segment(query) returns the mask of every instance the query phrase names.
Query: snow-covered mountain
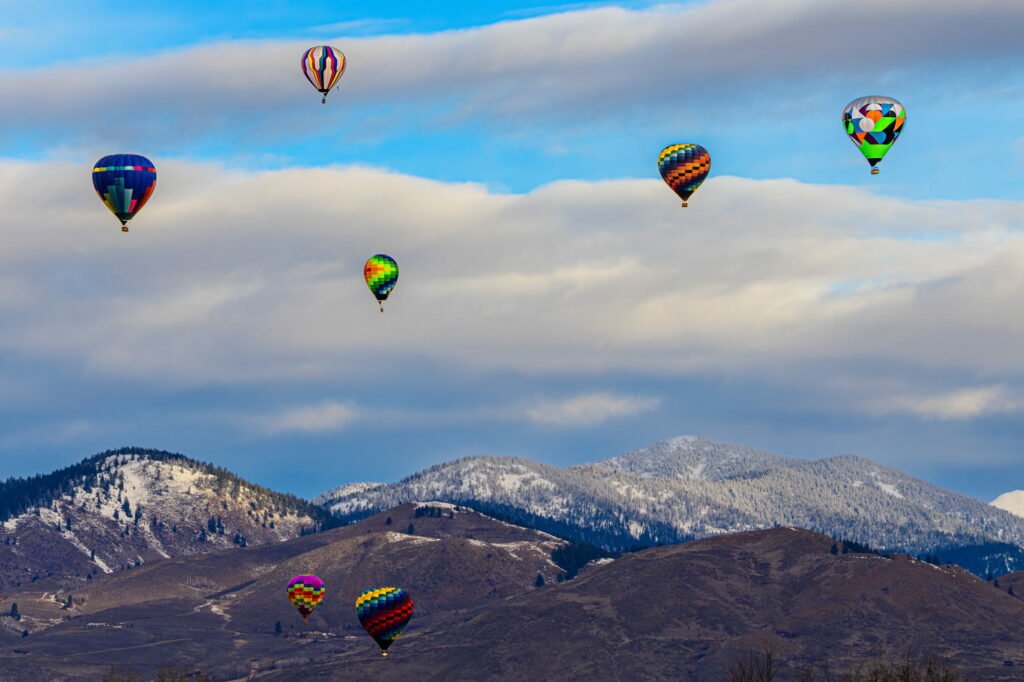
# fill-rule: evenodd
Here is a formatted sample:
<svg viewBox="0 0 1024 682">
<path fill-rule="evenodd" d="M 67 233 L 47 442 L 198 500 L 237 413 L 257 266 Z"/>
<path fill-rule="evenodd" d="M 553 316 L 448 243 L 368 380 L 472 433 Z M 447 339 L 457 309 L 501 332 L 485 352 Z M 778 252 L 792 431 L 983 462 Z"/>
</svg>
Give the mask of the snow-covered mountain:
<svg viewBox="0 0 1024 682">
<path fill-rule="evenodd" d="M 52 474 L 0 482 L 0 590 L 51 575 L 85 576 L 99 572 L 109 573 L 161 557 L 173 557 L 289 539 L 331 522 L 329 515 L 311 503 L 248 483 L 226 471 L 176 454 L 148 450 L 128 449 L 100 454 Z"/>
<path fill-rule="evenodd" d="M 358 517 L 408 501 L 437 500 L 472 505 L 551 532 L 612 549 L 677 542 L 684 539 L 784 525 L 803 527 L 868 544 L 882 550 L 922 553 L 948 548 L 1006 543 L 1024 547 L 1024 519 L 953 491 L 948 491 L 862 457 L 847 455 L 812 461 L 784 457 L 746 447 L 716 443 L 690 435 L 656 444 L 648 448 L 602 461 L 562 469 L 520 458 L 486 456 L 467 458 L 437 465 L 396 483 L 342 489 L 321 496 L 321 502 L 343 517 Z M 1008 551 L 1020 553 L 1005 568 L 1011 570 L 1024 554 L 1013 547 Z"/>
<path fill-rule="evenodd" d="M 1015 490 L 1001 495 L 991 502 L 991 505 L 1009 512 L 1024 518 L 1024 490 Z"/>
</svg>

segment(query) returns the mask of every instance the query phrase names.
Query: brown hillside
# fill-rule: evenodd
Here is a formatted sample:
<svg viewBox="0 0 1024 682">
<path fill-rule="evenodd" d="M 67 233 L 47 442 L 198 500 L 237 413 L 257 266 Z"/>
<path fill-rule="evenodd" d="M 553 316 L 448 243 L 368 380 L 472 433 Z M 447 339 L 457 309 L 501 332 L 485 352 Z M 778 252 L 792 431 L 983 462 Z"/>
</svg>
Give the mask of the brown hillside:
<svg viewBox="0 0 1024 682">
<path fill-rule="evenodd" d="M 446 628 L 489 603 L 530 591 L 539 572 L 551 583 L 563 571 L 549 561 L 551 551 L 565 542 L 535 531 L 512 526 L 469 511 L 444 509 L 443 517 L 416 516 L 416 505 L 408 504 L 350 526 L 281 543 L 188 558 L 159 561 L 98 580 L 81 583 L 62 592 L 40 591 L 38 586 L 21 588 L 10 595 L 26 616 L 17 626 L 31 629 L 30 637 L 8 642 L 0 654 L 1 679 L 95 679 L 114 663 L 152 672 L 161 663 L 200 667 L 226 678 L 248 674 L 250 669 L 307 660 L 328 660 L 335 654 L 376 648 L 357 623 L 353 603 L 357 594 L 368 587 L 397 584 L 407 589 L 416 603 L 416 626 Z M 327 597 L 305 625 L 287 600 L 284 588 L 291 576 L 313 572 L 327 583 Z M 66 611 L 59 606 L 70 592 L 76 604 Z M 274 625 L 280 620 L 284 634 L 274 635 Z M 416 535 L 405 533 L 412 522 Z"/>
<path fill-rule="evenodd" d="M 728 665 L 749 650 L 771 646 L 787 664 L 785 679 L 792 679 L 799 665 L 829 661 L 834 669 L 882 653 L 899 654 L 909 648 L 953 660 L 971 680 L 1019 680 L 1024 658 L 1024 604 L 957 567 L 939 567 L 906 557 L 889 558 L 868 554 L 831 554 L 832 540 L 809 531 L 782 528 L 720 537 L 635 553 L 593 570 L 578 579 L 494 604 L 460 625 L 395 643 L 394 655 L 385 662 L 365 651 L 340 656 L 332 662 L 303 669 L 304 679 L 445 680 L 721 680 Z M 289 679 L 293 671 L 270 671 L 257 679 Z"/>
</svg>

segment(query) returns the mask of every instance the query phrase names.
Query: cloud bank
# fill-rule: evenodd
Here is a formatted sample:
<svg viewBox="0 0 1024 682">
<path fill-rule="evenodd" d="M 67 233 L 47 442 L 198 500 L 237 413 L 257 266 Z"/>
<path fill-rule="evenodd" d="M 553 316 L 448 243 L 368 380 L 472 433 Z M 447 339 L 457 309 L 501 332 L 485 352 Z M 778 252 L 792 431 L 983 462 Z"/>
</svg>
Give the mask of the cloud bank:
<svg viewBox="0 0 1024 682">
<path fill-rule="evenodd" d="M 123 235 L 86 185 L 86 172 L 72 164 L 0 163 L 0 214 L 7 241 L 0 257 L 0 350 L 19 361 L 71 368 L 82 376 L 171 387 L 246 385 L 257 381 L 358 381 L 425 362 L 459 371 L 587 376 L 619 372 L 656 376 L 744 376 L 846 396 L 836 409 L 882 396 L 954 395 L 953 405 L 873 400 L 896 412 L 971 414 L 973 403 L 955 391 L 1019 383 L 1024 324 L 1017 312 L 1024 289 L 1024 203 L 994 201 L 905 201 L 847 187 L 713 177 L 685 211 L 657 181 L 558 182 L 522 195 L 493 193 L 475 184 L 444 183 L 360 166 L 239 173 L 213 164 L 168 164 L 153 200 Z M 378 251 L 395 256 L 402 269 L 398 285 L 382 316 L 362 281 L 362 262 Z M 330 405 L 277 418 L 280 430 L 341 426 L 346 406 Z M 571 403 L 548 406 L 567 423 L 595 405 Z"/>
<path fill-rule="evenodd" d="M 33 130 L 48 147 L 70 141 L 167 144 L 178 139 L 202 140 L 204 135 L 246 134 L 279 136 L 369 134 L 385 126 L 449 125 L 472 118 L 506 130 L 537 117 L 580 121 L 613 120 L 629 111 L 633 125 L 654 117 L 693 115 L 699 125 L 750 117 L 753 110 L 774 126 L 779 116 L 793 119 L 806 107 L 821 105 L 805 83 L 847 82 L 881 87 L 911 71 L 925 75 L 941 69 L 962 91 L 1008 87 L 1019 96 L 1019 85 L 1008 79 L 1012 69 L 966 68 L 982 59 L 1018 65 L 1024 54 L 1016 30 L 1024 21 L 1024 5 L 1003 0 L 978 0 L 969 4 L 901 0 L 863 0 L 854 8 L 837 0 L 717 0 L 712 2 L 631 10 L 611 7 L 565 12 L 468 29 L 422 34 L 332 38 L 350 58 L 328 133 L 316 95 L 300 75 L 297 60 L 307 43 L 289 40 L 235 41 L 200 45 L 146 56 L 120 55 L 0 73 L 0 121 L 11 145 Z"/>
</svg>

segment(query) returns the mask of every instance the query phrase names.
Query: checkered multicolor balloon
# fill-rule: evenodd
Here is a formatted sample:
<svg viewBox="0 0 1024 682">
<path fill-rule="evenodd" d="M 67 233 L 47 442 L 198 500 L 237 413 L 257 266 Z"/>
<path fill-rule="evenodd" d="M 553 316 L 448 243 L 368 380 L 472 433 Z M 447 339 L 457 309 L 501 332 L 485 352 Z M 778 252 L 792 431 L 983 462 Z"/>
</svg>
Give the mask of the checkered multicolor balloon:
<svg viewBox="0 0 1024 682">
<path fill-rule="evenodd" d="M 382 302 L 387 299 L 397 283 L 398 275 L 398 266 L 396 261 L 388 255 L 382 254 L 376 254 L 366 261 L 364 268 L 364 278 L 370 290 L 381 304 L 381 311 L 383 311 Z"/>
<path fill-rule="evenodd" d="M 675 144 L 667 147 L 660 153 L 658 161 L 659 170 L 664 180 L 670 187 L 682 200 L 682 206 L 686 208 L 688 199 L 704 181 L 708 176 L 710 169 L 710 155 L 702 146 L 695 144 Z"/>
<path fill-rule="evenodd" d="M 385 587 L 367 590 L 358 596 L 355 603 L 358 618 L 363 627 L 378 644 L 382 651 L 382 655 L 387 655 L 387 649 L 406 627 L 413 614 L 413 603 L 410 597 L 402 588 Z"/>
<path fill-rule="evenodd" d="M 287 585 L 288 598 L 303 617 L 304 623 L 308 623 L 308 617 L 324 597 L 325 587 L 323 581 L 314 575 L 301 575 L 293 578 Z"/>
</svg>

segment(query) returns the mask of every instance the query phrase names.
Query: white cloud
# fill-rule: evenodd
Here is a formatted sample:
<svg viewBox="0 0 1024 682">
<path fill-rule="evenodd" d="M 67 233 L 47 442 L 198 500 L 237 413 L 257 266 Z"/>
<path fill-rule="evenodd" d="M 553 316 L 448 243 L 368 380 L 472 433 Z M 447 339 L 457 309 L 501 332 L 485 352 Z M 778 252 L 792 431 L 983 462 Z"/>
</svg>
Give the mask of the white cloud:
<svg viewBox="0 0 1024 682">
<path fill-rule="evenodd" d="M 336 431 L 343 428 L 356 418 L 358 411 L 352 404 L 328 401 L 320 404 L 288 408 L 276 413 L 253 419 L 252 423 L 261 431 L 268 434 L 275 434 L 292 432 L 309 433 Z"/>
<path fill-rule="evenodd" d="M 907 201 L 847 187 L 714 176 L 684 211 L 660 181 L 557 182 L 523 195 L 496 194 L 476 184 L 446 183 L 361 167 L 240 172 L 205 163 L 167 162 L 154 198 L 125 235 L 88 188 L 87 171 L 70 163 L 0 162 L 0 227 L 6 236 L 0 270 L 0 353 L 90 377 L 169 386 L 235 385 L 280 380 L 330 382 L 360 380 L 423 364 L 459 371 L 570 375 L 628 372 L 670 376 L 730 376 L 832 390 L 846 397 L 835 409 L 859 406 L 872 395 L 914 396 L 912 376 L 935 374 L 934 395 L 968 386 L 1024 383 L 1019 364 L 1024 322 L 1016 313 L 1024 290 L 1024 203 L 1004 201 Z M 381 315 L 362 281 L 362 262 L 378 251 L 396 256 L 402 269 L 398 286 Z M 877 386 L 895 377 L 904 380 L 880 393 Z"/>
<path fill-rule="evenodd" d="M 660 404 L 660 399 L 625 395 L 620 395 L 604 392 L 597 392 L 580 395 L 557 401 L 541 401 L 526 410 L 525 414 L 529 420 L 546 425 L 570 427 L 595 425 L 611 419 L 637 415 L 657 408 Z"/>
<path fill-rule="evenodd" d="M 338 126 L 352 128 L 365 117 L 362 107 L 396 106 L 415 112 L 419 124 L 478 116 L 486 122 L 528 116 L 614 118 L 627 111 L 648 116 L 697 114 L 707 120 L 710 97 L 718 123 L 730 116 L 750 117 L 753 106 L 766 120 L 783 112 L 787 121 L 816 101 L 806 88 L 806 79 L 862 83 L 865 73 L 881 86 L 891 74 L 919 70 L 950 72 L 976 58 L 1019 60 L 1022 54 L 1016 28 L 1024 22 L 1024 5 L 1003 0 L 976 0 L 971 3 L 937 3 L 924 0 L 860 0 L 854 13 L 860 17 L 886 17 L 866 30 L 855 30 L 848 3 L 832 0 L 720 0 L 637 10 L 609 7 L 561 13 L 439 33 L 330 39 L 345 51 L 350 61 L 334 109 Z M 116 56 L 0 74 L 0 122 L 8 132 L 29 129 L 45 130 L 45 144 L 58 144 L 68 136 L 87 137 L 95 146 L 114 138 L 125 144 L 171 140 L 200 131 L 278 130 L 293 136 L 322 123 L 324 112 L 295 65 L 306 41 L 230 41 L 177 49 L 149 56 Z M 989 88 L 988 79 L 1012 80 L 1014 69 L 1004 68 L 1005 78 L 972 70 L 958 87 Z M 147 116 L 110 116 L 110 102 L 122 102 L 129 92 L 132 111 L 145 111 Z M 729 114 L 729 100 L 742 100 L 741 109 Z M 354 28 L 339 24 L 340 33 Z"/>
<path fill-rule="evenodd" d="M 881 400 L 869 407 L 869 411 L 880 413 L 907 413 L 925 417 L 949 420 L 968 419 L 986 416 L 1024 412 L 1024 396 L 1016 395 L 1004 386 L 988 386 L 954 390 L 936 395 L 920 397 L 900 396 Z"/>
</svg>

